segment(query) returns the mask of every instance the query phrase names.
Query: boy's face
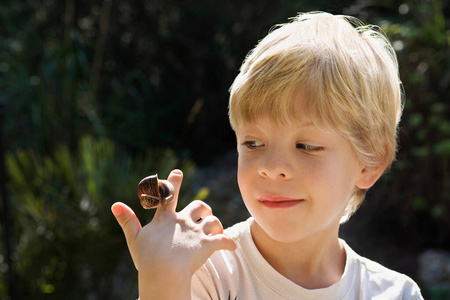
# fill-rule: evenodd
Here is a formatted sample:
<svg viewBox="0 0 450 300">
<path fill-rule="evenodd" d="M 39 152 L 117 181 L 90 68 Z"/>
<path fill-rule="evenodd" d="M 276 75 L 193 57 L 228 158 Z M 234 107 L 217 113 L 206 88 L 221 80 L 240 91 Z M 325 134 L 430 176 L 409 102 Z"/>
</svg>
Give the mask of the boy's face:
<svg viewBox="0 0 450 300">
<path fill-rule="evenodd" d="M 238 162 L 238 181 L 243 199 L 249 211 L 266 234 L 275 240 L 282 242 L 293 242 L 319 234 L 336 234 L 339 227 L 339 221 L 363 171 L 363 166 L 357 159 L 349 142 L 335 133 L 324 131 L 313 125 L 307 117 L 302 117 L 300 124 L 277 125 L 264 117 L 251 124 L 243 123 L 237 131 L 239 157 Z M 301 100 L 298 109 L 299 116 L 306 116 L 303 110 Z"/>
</svg>

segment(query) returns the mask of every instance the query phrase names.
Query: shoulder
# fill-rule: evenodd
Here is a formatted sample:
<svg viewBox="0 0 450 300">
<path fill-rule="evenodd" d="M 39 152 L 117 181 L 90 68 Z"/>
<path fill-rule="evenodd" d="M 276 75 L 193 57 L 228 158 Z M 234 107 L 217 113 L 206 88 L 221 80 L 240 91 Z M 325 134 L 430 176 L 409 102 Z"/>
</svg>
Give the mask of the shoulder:
<svg viewBox="0 0 450 300">
<path fill-rule="evenodd" d="M 229 237 L 233 239 L 234 241 L 239 243 L 242 237 L 243 238 L 250 237 L 250 226 L 252 219 L 253 218 L 250 218 L 245 221 L 243 221 L 232 226 L 224 230 L 224 234 Z"/>
<path fill-rule="evenodd" d="M 360 286 L 361 293 L 365 295 L 364 299 L 368 298 L 367 295 L 371 298 L 382 299 L 423 299 L 418 286 L 411 278 L 406 275 L 390 269 L 374 261 L 359 255 L 355 252 L 344 242 L 344 245 L 347 252 L 348 265 L 353 273 L 354 279 Z"/>
</svg>

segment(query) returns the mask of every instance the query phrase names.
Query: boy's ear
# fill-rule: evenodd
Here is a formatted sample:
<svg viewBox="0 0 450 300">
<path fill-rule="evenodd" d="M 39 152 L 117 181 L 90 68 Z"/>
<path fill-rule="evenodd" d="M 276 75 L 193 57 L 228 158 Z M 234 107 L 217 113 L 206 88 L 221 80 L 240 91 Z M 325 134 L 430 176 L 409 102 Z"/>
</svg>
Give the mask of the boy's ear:
<svg viewBox="0 0 450 300">
<path fill-rule="evenodd" d="M 379 164 L 378 166 L 373 169 L 369 169 L 365 167 L 362 170 L 356 182 L 356 186 L 361 189 L 366 190 L 373 186 L 375 183 L 381 176 L 387 168 L 389 163 L 388 162 L 388 152 L 387 148 L 386 143 L 383 143 L 384 147 L 384 156 L 382 160 Z"/>
<path fill-rule="evenodd" d="M 356 182 L 356 185 L 358 188 L 366 190 L 373 186 L 375 183 L 381 176 L 384 172 L 388 166 L 387 157 L 387 151 L 385 151 L 385 155 L 384 159 L 380 162 L 378 166 L 373 169 L 369 169 L 365 167 L 364 166 Z"/>
<path fill-rule="evenodd" d="M 373 186 L 378 179 L 380 178 L 383 173 L 385 169 L 385 164 L 381 164 L 375 169 L 371 169 L 363 168 L 356 182 L 356 186 L 360 189 L 366 190 Z"/>
</svg>

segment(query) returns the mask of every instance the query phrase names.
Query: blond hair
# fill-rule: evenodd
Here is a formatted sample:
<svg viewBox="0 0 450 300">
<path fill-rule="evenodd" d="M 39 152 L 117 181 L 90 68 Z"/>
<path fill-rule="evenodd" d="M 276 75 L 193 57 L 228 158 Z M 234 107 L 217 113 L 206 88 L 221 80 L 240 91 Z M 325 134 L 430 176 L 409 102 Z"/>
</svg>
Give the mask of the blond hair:
<svg viewBox="0 0 450 300">
<path fill-rule="evenodd" d="M 337 16 L 320 12 L 299 15 L 286 24 L 276 26 L 248 55 L 230 89 L 229 115 L 232 128 L 237 132 L 241 123 L 254 121 L 261 116 L 266 116 L 278 123 L 282 123 L 299 120 L 295 110 L 296 96 L 301 92 L 306 98 L 309 116 L 315 125 L 328 130 L 333 130 L 349 140 L 358 158 L 367 169 L 376 169 L 381 165 L 389 167 L 395 158 L 397 143 L 397 129 L 402 109 L 402 88 L 398 72 L 398 65 L 395 52 L 387 39 L 376 26 L 365 26 L 358 19 L 347 16 Z M 345 222 L 357 209 L 364 199 L 366 191 L 356 188 L 340 222 Z"/>
</svg>

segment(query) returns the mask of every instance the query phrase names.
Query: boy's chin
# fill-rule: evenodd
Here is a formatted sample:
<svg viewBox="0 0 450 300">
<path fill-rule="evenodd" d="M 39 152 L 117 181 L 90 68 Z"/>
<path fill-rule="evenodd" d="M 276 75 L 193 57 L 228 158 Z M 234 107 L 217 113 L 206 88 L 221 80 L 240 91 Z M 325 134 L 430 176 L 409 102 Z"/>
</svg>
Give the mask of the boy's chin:
<svg viewBox="0 0 450 300">
<path fill-rule="evenodd" d="M 281 227 L 280 224 L 268 224 L 260 223 L 255 219 L 254 225 L 255 229 L 251 232 L 254 234 L 257 234 L 264 238 L 269 239 L 275 242 L 282 243 L 293 243 L 301 241 L 305 237 L 296 226 L 285 226 Z"/>
</svg>

